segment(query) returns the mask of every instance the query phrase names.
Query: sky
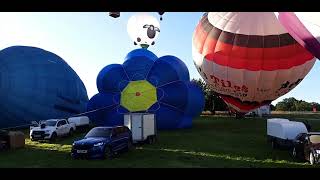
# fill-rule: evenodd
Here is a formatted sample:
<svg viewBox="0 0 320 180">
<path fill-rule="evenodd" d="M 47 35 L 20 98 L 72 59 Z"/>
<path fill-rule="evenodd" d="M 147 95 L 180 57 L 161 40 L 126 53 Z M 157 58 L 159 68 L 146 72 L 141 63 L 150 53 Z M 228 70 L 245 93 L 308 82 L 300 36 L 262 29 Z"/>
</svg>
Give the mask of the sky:
<svg viewBox="0 0 320 180">
<path fill-rule="evenodd" d="M 89 99 L 98 92 L 96 85 L 96 78 L 101 69 L 107 65 L 115 63 L 121 64 L 124 60 L 125 55 L 132 50 L 137 48 L 133 43 L 127 32 L 127 20 L 136 13 L 123 12 L 120 17 L 115 19 L 109 16 L 107 12 L 34 12 L 36 13 L 28 12 L 21 13 L 13 12 L 0 12 L 0 21 L 2 25 L 0 28 L 0 50 L 11 46 L 20 45 L 38 47 L 54 53 L 61 57 L 75 70 L 86 86 Z M 163 15 L 163 19 L 160 23 L 161 32 L 154 46 L 147 48 L 159 57 L 166 55 L 173 55 L 185 62 L 189 70 L 190 78 L 201 78 L 193 63 L 191 48 L 192 46 L 192 34 L 201 17 L 204 12 L 167 12 Z M 310 102 L 316 102 L 320 103 L 320 63 L 318 59 L 313 68 L 301 83 L 291 91 L 285 95 L 272 102 L 273 105 L 285 98 L 292 97 Z M 157 18 L 159 18 L 158 13 L 149 13 Z"/>
</svg>

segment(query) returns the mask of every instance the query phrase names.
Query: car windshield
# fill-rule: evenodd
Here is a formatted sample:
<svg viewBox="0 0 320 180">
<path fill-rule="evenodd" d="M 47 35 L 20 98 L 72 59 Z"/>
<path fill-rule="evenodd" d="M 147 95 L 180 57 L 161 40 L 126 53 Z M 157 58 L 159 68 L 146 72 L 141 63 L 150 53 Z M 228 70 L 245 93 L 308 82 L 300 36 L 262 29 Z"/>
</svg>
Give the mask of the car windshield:
<svg viewBox="0 0 320 180">
<path fill-rule="evenodd" d="M 54 121 L 50 120 L 52 121 L 45 121 L 46 126 L 55 126 L 57 122 L 58 121 Z"/>
<path fill-rule="evenodd" d="M 310 135 L 309 139 L 310 137 L 310 140 L 311 143 L 317 143 L 315 144 L 320 143 L 320 135 Z"/>
<path fill-rule="evenodd" d="M 110 137 L 112 130 L 111 128 L 95 128 L 91 130 L 90 130 L 85 137 L 87 138 L 90 137 Z"/>
</svg>

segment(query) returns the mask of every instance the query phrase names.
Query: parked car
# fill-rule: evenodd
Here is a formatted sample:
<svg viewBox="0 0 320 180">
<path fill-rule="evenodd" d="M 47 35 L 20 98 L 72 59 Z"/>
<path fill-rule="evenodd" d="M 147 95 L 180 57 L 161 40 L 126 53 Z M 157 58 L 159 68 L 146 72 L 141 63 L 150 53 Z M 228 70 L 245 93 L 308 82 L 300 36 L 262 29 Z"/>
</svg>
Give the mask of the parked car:
<svg viewBox="0 0 320 180">
<path fill-rule="evenodd" d="M 307 133 L 302 133 L 298 134 L 294 141 L 294 145 L 291 152 L 293 157 L 298 159 L 301 160 L 305 160 L 309 161 L 312 165 L 316 163 L 319 163 L 320 155 L 320 132 L 311 132 Z"/>
<path fill-rule="evenodd" d="M 32 141 L 35 140 L 46 140 L 55 141 L 57 137 L 70 136 L 71 136 L 76 129 L 76 127 L 74 123 L 70 123 L 65 119 L 51 119 L 49 120 L 48 120 L 41 122 L 39 126 L 35 127 L 34 124 L 31 128 L 30 126 L 30 138 Z"/>
<path fill-rule="evenodd" d="M 79 158 L 106 158 L 111 159 L 114 155 L 122 150 L 129 151 L 133 147 L 132 142 L 132 134 L 130 130 L 125 126 L 117 126 L 115 127 L 96 127 L 90 130 L 83 139 L 75 141 L 72 145 L 71 156 L 76 159 Z"/>
</svg>

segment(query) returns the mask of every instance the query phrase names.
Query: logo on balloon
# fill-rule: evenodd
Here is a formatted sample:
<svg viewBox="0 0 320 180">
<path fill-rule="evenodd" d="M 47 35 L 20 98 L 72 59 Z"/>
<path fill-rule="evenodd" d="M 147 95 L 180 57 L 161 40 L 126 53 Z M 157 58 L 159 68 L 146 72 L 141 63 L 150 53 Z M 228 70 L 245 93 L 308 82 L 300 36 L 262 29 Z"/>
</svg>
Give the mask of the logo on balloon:
<svg viewBox="0 0 320 180">
<path fill-rule="evenodd" d="M 210 77 L 213 81 L 213 84 L 211 84 L 208 86 L 218 91 L 223 92 L 227 92 L 233 94 L 234 96 L 241 97 L 246 97 L 248 92 L 249 91 L 247 86 L 243 85 L 233 85 L 230 81 L 219 78 L 213 75 L 210 75 Z"/>
</svg>

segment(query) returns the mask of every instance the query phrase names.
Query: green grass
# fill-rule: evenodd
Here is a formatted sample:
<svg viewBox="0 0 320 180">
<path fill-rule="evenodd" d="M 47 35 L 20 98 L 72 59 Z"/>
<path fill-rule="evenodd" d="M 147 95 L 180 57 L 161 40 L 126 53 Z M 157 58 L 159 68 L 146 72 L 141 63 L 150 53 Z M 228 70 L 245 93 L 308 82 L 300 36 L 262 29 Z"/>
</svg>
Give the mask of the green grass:
<svg viewBox="0 0 320 180">
<path fill-rule="evenodd" d="M 207 116 L 196 119 L 192 129 L 169 131 L 159 131 L 159 141 L 153 145 L 147 145 L 138 146 L 135 150 L 121 154 L 113 160 L 72 160 L 70 156 L 70 152 L 72 141 L 76 138 L 82 137 L 85 134 L 78 134 L 73 137 L 58 140 L 56 144 L 33 142 L 26 138 L 26 147 L 22 149 L 12 150 L 5 152 L 0 152 L 0 167 L 85 167 L 89 168 L 102 167 L 184 167 L 221 167 L 270 167 L 274 168 L 281 167 L 320 167 L 310 165 L 306 162 L 294 162 L 287 151 L 279 150 L 272 150 L 270 145 L 266 141 L 266 120 L 262 118 L 248 118 L 240 120 L 228 117 L 211 117 Z M 320 130 L 320 121 L 309 121 L 315 130 Z"/>
</svg>

